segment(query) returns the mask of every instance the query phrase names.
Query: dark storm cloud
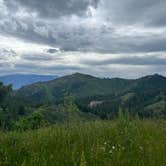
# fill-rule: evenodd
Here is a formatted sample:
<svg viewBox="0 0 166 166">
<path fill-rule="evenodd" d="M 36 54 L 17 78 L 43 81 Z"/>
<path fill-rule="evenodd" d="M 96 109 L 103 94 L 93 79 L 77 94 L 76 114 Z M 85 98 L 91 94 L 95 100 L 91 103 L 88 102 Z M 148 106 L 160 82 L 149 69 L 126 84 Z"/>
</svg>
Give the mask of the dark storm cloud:
<svg viewBox="0 0 166 166">
<path fill-rule="evenodd" d="M 24 60 L 37 61 L 39 62 L 44 61 L 49 61 L 53 60 L 53 57 L 51 57 L 46 54 L 26 54 L 22 55 L 22 57 Z"/>
<path fill-rule="evenodd" d="M 42 67 L 38 64 L 27 63 L 23 64 L 18 64 L 14 67 L 18 70 L 19 69 L 27 69 L 31 68 L 29 69 L 40 70 L 45 70 L 49 71 L 56 70 L 54 71 L 59 70 L 63 71 L 66 70 L 76 70 L 74 71 L 80 70 L 80 68 L 75 66 L 67 65 L 68 66 L 64 65 L 49 66 L 44 66 Z"/>
<path fill-rule="evenodd" d="M 165 11 L 166 1 L 164 0 L 125 0 L 121 1 L 109 0 L 102 0 L 102 6 L 106 11 L 106 17 L 112 21 L 121 24 L 137 24 L 141 23 L 141 24 L 157 26 L 162 26 L 166 25 L 166 9 Z"/>
<path fill-rule="evenodd" d="M 66 70 L 72 70 L 76 71 L 82 69 L 79 67 L 67 65 L 55 65 L 57 66 L 44 67 L 44 69 L 51 70 L 51 71 L 54 70 L 63 70 L 61 71 Z"/>
<path fill-rule="evenodd" d="M 166 24 L 166 9 L 165 11 L 166 1 L 164 0 L 130 0 L 126 0 L 120 1 L 116 0 L 5 0 L 6 5 L 7 5 L 10 10 L 11 11 L 15 12 L 18 10 L 19 6 L 21 6 L 25 8 L 30 12 L 36 12 L 39 16 L 40 17 L 44 17 L 53 19 L 57 19 L 59 17 L 72 15 L 85 16 L 87 10 L 89 6 L 92 6 L 97 9 L 100 9 L 100 15 L 103 15 L 104 19 L 108 21 L 120 24 L 140 24 L 154 26 L 165 26 Z"/>
<path fill-rule="evenodd" d="M 83 63 L 92 66 L 90 65 L 100 66 L 116 64 L 127 65 L 140 65 L 142 66 L 147 65 L 145 66 L 149 65 L 153 65 L 157 66 L 166 65 L 166 58 L 162 58 L 153 56 L 147 56 L 149 55 L 141 57 L 136 56 L 128 57 L 123 57 L 111 59 L 97 61 L 93 60 L 95 61 L 86 61 L 82 62 L 84 61 L 80 62 Z"/>
<path fill-rule="evenodd" d="M 16 55 L 16 52 L 14 50 L 10 49 L 9 49 L 4 48 L 0 49 L 0 54 L 9 54 Z M 1 58 L 1 57 L 0 56 L 0 58 Z"/>
<path fill-rule="evenodd" d="M 40 24 L 40 22 L 36 23 L 33 22 L 33 20 L 26 21 L 24 20 L 17 20 L 16 18 L 12 18 L 12 20 L 9 19 L 9 20 L 4 21 L 2 25 L 0 23 L 0 33 L 2 33 L 6 35 L 11 35 L 17 38 L 17 37 L 24 40 L 29 41 L 33 43 L 43 43 L 53 45 L 56 43 L 56 39 L 51 36 L 51 32 L 48 28 L 47 30 L 47 25 L 43 24 L 44 23 Z M 47 37 L 46 35 L 47 32 Z"/>
<path fill-rule="evenodd" d="M 98 1 L 100 0 L 13 0 L 7 0 L 6 2 L 9 7 L 15 9 L 18 4 L 23 6 L 31 11 L 35 11 L 36 12 L 42 17 L 52 17 L 54 18 L 62 16 L 75 14 L 78 15 L 84 15 L 86 10 L 89 6 L 92 6 L 97 7 Z"/>
<path fill-rule="evenodd" d="M 166 12 L 165 8 L 166 4 L 165 0 L 155 1 L 157 0 L 142 0 L 138 1 L 134 0 L 125 0 L 121 1 L 107 0 L 60 0 L 47 0 L 49 1 L 41 0 L 6 0 L 6 5 L 7 3 L 9 13 L 8 18 L 5 18 L 0 21 L 0 33 L 11 35 L 31 42 L 42 43 L 52 46 L 56 46 L 65 51 L 79 51 L 88 52 L 110 53 L 153 52 L 166 50 L 166 36 L 163 35 L 166 31 L 162 32 L 157 35 L 154 33 L 149 33 L 137 34 L 137 31 L 128 37 L 124 34 L 131 30 L 126 27 L 124 32 L 116 33 L 119 27 L 131 25 L 137 30 L 140 27 L 137 25 L 144 25 L 146 30 L 150 26 L 154 26 L 165 25 Z M 82 13 L 86 14 L 89 6 L 93 6 L 95 11 L 97 14 L 92 18 L 93 13 L 88 17 L 81 17 L 80 14 Z M 37 12 L 39 15 L 33 17 L 33 12 Z M 79 16 L 73 19 L 74 14 Z M 23 16 L 28 14 L 29 14 L 28 18 Z M 152 32 L 156 32 L 155 28 Z M 94 19 L 96 23 L 93 23 Z M 17 13 L 19 13 L 19 18 Z M 65 17 L 58 17 L 63 16 Z"/>
<path fill-rule="evenodd" d="M 56 49 L 51 48 L 47 50 L 47 54 L 48 53 L 52 54 L 58 52 L 58 50 Z"/>
</svg>

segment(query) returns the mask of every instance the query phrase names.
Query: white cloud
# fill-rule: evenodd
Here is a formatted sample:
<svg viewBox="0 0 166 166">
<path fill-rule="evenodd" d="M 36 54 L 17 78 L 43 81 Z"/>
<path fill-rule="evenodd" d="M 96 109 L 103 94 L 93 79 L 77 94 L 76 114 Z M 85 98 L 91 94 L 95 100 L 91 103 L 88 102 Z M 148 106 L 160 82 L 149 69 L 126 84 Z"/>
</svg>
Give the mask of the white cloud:
<svg viewBox="0 0 166 166">
<path fill-rule="evenodd" d="M 43 49 L 47 49 L 51 47 L 49 45 L 45 45 L 33 43 L 18 39 L 14 37 L 6 36 L 4 36 L 0 35 L 0 48 L 8 49 L 9 48 L 13 50 L 18 54 L 29 53 L 29 54 L 32 53 L 42 53 L 43 51 Z M 2 55 L 0 55 L 0 56 L 4 56 Z"/>
</svg>

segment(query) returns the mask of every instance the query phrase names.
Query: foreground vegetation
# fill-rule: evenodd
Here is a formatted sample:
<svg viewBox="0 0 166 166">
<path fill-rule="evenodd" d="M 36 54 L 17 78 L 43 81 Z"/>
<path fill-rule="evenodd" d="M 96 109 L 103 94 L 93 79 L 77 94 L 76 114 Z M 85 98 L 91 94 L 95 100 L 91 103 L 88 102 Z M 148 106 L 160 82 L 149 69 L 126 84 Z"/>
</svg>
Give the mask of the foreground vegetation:
<svg viewBox="0 0 166 166">
<path fill-rule="evenodd" d="M 44 165 L 55 166 L 77 166 L 112 166 L 161 166 L 166 165 L 166 160 L 165 156 L 166 152 L 166 121 L 155 121 L 149 120 L 141 121 L 137 119 L 131 121 L 129 118 L 123 118 L 120 116 L 118 120 L 110 121 L 99 121 L 58 125 L 52 127 L 39 129 L 37 130 L 22 132 L 15 131 L 15 132 L 0 133 L 0 165 L 25 166 L 40 166 Z"/>
</svg>

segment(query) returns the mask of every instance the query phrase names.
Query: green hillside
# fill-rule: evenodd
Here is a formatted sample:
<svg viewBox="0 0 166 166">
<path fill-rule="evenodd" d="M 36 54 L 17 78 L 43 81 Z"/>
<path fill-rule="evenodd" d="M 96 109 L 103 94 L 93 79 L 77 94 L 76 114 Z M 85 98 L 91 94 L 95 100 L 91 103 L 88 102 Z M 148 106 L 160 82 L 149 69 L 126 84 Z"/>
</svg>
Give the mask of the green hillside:
<svg viewBox="0 0 166 166">
<path fill-rule="evenodd" d="M 155 75 L 149 76 L 134 80 L 121 79 L 117 78 L 109 79 L 104 78 L 104 79 L 93 77 L 93 76 L 76 73 L 76 74 L 71 75 L 62 77 L 55 80 L 43 83 L 39 83 L 33 84 L 29 86 L 26 86 L 17 91 L 15 91 L 14 97 L 20 98 L 22 100 L 35 102 L 37 99 L 37 102 L 54 101 L 64 97 L 67 96 L 71 95 L 77 98 L 83 98 L 95 96 L 103 96 L 112 95 L 116 96 L 122 94 L 126 92 L 133 91 L 141 94 L 165 92 L 166 90 L 166 78 L 162 76 L 158 75 Z"/>
<path fill-rule="evenodd" d="M 13 95 L 14 100 L 19 100 L 27 105 L 38 106 L 47 104 L 48 105 L 54 104 L 63 101 L 65 97 L 70 96 L 74 97 L 78 104 L 78 105 L 82 106 L 86 109 L 88 109 L 88 106 L 91 101 L 102 101 L 101 107 L 103 105 L 108 109 L 112 110 L 113 108 L 116 113 L 119 107 L 124 107 L 128 109 L 137 109 L 137 111 L 154 103 L 162 101 L 165 102 L 166 98 L 166 78 L 157 74 L 140 78 L 141 79 L 130 80 L 117 78 L 109 79 L 103 78 L 98 78 L 88 75 L 77 73 L 72 75 L 62 77 L 55 80 L 43 83 L 38 83 L 23 87 L 19 90 L 14 92 Z"/>
<path fill-rule="evenodd" d="M 102 79 L 90 76 L 91 75 L 86 75 L 78 73 L 75 74 L 59 78 L 53 81 L 48 82 L 44 83 L 39 83 L 33 84 L 29 86 L 26 86 L 15 92 L 14 96 L 15 98 L 23 100 L 30 103 L 38 103 L 53 102 L 70 95 L 75 97 L 77 98 L 81 98 L 92 97 L 98 95 L 104 96 L 107 95 L 113 95 L 121 93 L 126 91 L 129 87 L 133 81 L 131 80 L 117 79 L 119 78 L 111 79 Z"/>
<path fill-rule="evenodd" d="M 56 103 L 62 100 L 68 96 L 73 96 L 77 102 L 78 106 L 83 109 L 82 111 L 86 111 L 101 115 L 99 112 L 103 112 L 102 113 L 105 118 L 107 116 L 111 117 L 120 107 L 127 109 L 132 109 L 133 113 L 134 111 L 139 112 L 141 109 L 142 113 L 148 105 L 152 105 L 161 101 L 162 101 L 162 105 L 165 105 L 166 99 L 166 78 L 157 74 L 150 76 L 143 77 L 139 79 L 131 80 L 115 78 L 112 79 L 104 78 L 103 79 L 83 74 L 77 73 L 72 75 L 62 77 L 52 81 L 44 83 L 38 83 L 27 86 L 19 90 L 14 92 L 13 97 L 15 99 L 23 102 L 28 105 L 35 106 L 39 106 L 45 104 L 51 105 Z M 102 104 L 97 108 L 89 110 L 88 104 L 93 101 L 101 101 Z M 106 112 L 111 112 L 110 113 L 104 113 Z"/>
<path fill-rule="evenodd" d="M 16 91 L 13 91 L 6 95 L 0 110 L 1 126 L 6 129 L 20 128 L 24 126 L 23 129 L 31 128 L 35 128 L 35 118 L 37 118 L 39 124 L 37 128 L 44 122 L 45 125 L 69 121 L 84 121 L 98 119 L 112 119 L 117 117 L 119 109 L 121 109 L 125 112 L 129 112 L 133 116 L 139 115 L 142 118 L 166 118 L 166 78 L 157 74 L 155 75 L 143 77 L 139 79 L 132 80 L 116 78 L 111 79 L 105 78 L 98 78 L 88 75 L 77 73 L 71 75 L 62 77 L 52 81 L 46 82 L 41 82 L 26 86 Z M 77 110 L 75 111 L 68 111 L 70 110 Z M 28 125 L 31 122 L 31 126 Z M 22 124 L 27 124 L 26 126 Z"/>
</svg>

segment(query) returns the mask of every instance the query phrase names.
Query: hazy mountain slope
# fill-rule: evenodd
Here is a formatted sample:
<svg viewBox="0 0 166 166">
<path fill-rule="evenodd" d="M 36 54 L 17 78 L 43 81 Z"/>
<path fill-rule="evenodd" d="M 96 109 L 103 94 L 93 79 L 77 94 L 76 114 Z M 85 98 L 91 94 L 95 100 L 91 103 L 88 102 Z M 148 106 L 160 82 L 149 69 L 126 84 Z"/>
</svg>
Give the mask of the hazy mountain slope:
<svg viewBox="0 0 166 166">
<path fill-rule="evenodd" d="M 55 101 L 66 96 L 72 95 L 73 96 L 77 98 L 81 98 L 92 97 L 98 95 L 104 96 L 107 95 L 117 95 L 128 90 L 128 88 L 132 85 L 133 81 L 134 80 L 117 79 L 119 78 L 111 79 L 103 79 L 94 77 L 87 75 L 77 73 L 72 75 L 62 77 L 52 81 L 41 83 L 37 83 L 27 86 L 24 87 L 15 92 L 14 96 L 20 99 L 30 103 L 34 103 L 38 102 L 38 103 Z"/>
<path fill-rule="evenodd" d="M 0 81 L 1 81 L 6 85 L 11 84 L 13 85 L 13 89 L 18 89 L 22 87 L 23 86 L 31 84 L 36 82 L 43 81 L 47 81 L 52 80 L 58 77 L 54 76 L 40 75 L 30 75 L 18 74 L 14 74 L 16 75 L 12 75 L 0 76 Z"/>
</svg>

